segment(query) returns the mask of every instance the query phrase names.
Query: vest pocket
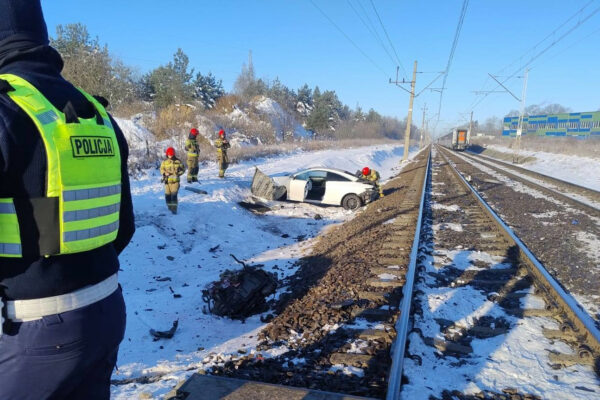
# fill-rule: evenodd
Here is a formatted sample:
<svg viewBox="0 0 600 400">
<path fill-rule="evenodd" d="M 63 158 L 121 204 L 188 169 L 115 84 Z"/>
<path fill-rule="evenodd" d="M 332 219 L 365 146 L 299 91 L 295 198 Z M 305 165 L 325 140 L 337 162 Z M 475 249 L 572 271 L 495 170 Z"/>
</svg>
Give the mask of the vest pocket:
<svg viewBox="0 0 600 400">
<path fill-rule="evenodd" d="M 33 210 L 34 219 L 39 233 L 39 255 L 52 255 L 60 253 L 60 234 L 59 211 L 59 197 L 50 197 L 48 198 L 35 198 L 31 199 Z"/>
</svg>

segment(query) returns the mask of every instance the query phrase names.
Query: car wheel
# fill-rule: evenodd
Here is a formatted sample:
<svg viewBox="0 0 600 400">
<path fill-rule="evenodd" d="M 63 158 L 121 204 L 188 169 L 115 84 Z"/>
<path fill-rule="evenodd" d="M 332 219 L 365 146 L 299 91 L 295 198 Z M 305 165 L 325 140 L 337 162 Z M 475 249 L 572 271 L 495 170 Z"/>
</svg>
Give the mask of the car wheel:
<svg viewBox="0 0 600 400">
<path fill-rule="evenodd" d="M 347 210 L 351 210 L 353 211 L 361 207 L 362 205 L 362 201 L 359 196 L 358 196 L 354 194 L 348 194 L 343 198 L 342 203 L 343 208 Z"/>
</svg>

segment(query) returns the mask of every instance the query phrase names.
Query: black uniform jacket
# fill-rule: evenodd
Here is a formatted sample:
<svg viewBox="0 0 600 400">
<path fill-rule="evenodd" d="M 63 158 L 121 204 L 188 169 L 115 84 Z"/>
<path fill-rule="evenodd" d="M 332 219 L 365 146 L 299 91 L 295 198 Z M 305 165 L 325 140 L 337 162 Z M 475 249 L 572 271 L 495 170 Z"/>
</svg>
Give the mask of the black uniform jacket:
<svg viewBox="0 0 600 400">
<path fill-rule="evenodd" d="M 38 243 L 40 234 L 27 199 L 44 197 L 46 189 L 47 163 L 43 140 L 33 121 L 3 91 L 0 84 L 0 198 L 14 198 L 20 225 L 24 257 L 19 259 L 0 257 L 0 296 L 5 300 L 40 298 L 67 293 L 101 281 L 119 270 L 118 254 L 128 245 L 135 229 L 127 166 L 128 147 L 122 131 L 111 118 L 118 139 L 122 162 L 122 191 L 119 232 L 115 242 L 91 251 L 75 254 L 47 257 L 40 256 Z M 60 75 L 64 63 L 60 56 L 52 47 L 42 45 L 23 49 L 7 50 L 0 47 L 0 74 L 11 73 L 22 77 L 35 86 L 58 110 L 64 110 L 70 102 L 77 117 L 90 118 L 95 115 L 93 106 L 78 90 Z"/>
</svg>

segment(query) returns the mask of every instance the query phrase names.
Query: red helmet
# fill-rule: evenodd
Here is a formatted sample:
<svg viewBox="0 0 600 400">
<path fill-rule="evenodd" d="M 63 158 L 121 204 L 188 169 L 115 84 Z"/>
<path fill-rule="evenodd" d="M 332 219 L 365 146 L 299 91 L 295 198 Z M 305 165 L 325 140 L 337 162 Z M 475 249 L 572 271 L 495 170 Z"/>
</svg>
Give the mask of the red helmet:
<svg viewBox="0 0 600 400">
<path fill-rule="evenodd" d="M 221 137 L 225 136 L 225 131 L 222 129 L 221 129 L 218 134 L 219 134 L 220 138 Z"/>
<path fill-rule="evenodd" d="M 169 147 L 168 149 L 167 147 L 165 154 L 166 152 L 166 156 L 174 156 L 175 154 L 175 149 L 173 147 Z"/>
<path fill-rule="evenodd" d="M 362 170 L 362 174 L 365 175 L 369 175 L 371 171 L 369 167 L 364 167 Z"/>
<path fill-rule="evenodd" d="M 192 136 L 196 136 L 200 133 L 199 132 L 196 128 L 192 128 L 190 131 L 190 133 Z"/>
</svg>

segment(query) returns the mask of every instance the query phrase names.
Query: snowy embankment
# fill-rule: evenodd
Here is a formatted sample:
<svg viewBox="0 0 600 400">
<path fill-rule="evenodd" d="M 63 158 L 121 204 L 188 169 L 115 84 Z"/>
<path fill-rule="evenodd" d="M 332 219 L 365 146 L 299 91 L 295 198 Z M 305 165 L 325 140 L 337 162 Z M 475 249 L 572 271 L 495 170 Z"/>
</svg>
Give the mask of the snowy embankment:
<svg viewBox="0 0 600 400">
<path fill-rule="evenodd" d="M 529 156 L 534 157 L 535 161 L 529 162 L 518 166 L 553 177 L 598 191 L 600 190 L 600 159 L 594 159 L 586 157 L 559 154 L 536 151 L 522 150 L 518 153 L 524 157 Z M 514 153 L 514 149 L 496 145 L 489 145 L 485 148 L 499 152 L 509 154 Z"/>
<path fill-rule="evenodd" d="M 296 260 L 309 252 L 313 240 L 326 226 L 352 218 L 354 214 L 339 207 L 325 207 L 296 203 L 277 203 L 273 210 L 259 216 L 247 211 L 237 203 L 250 197 L 250 184 L 256 165 L 267 174 L 290 172 L 312 166 L 328 166 L 354 171 L 367 165 L 379 171 L 383 181 L 398 173 L 403 150 L 401 146 L 382 145 L 362 148 L 320 151 L 251 161 L 233 165 L 227 172 L 227 179 L 218 179 L 216 165 L 211 163 L 199 173 L 200 183 L 193 186 L 208 191 L 205 196 L 182 189 L 179 193 L 179 214 L 173 215 L 167 211 L 158 170 L 146 170 L 139 179 L 131 180 L 137 230 L 131 243 L 121 256 L 120 281 L 123 287 L 128 316 L 126 333 L 120 349 L 118 365 L 119 371 L 112 376 L 114 380 L 162 375 L 157 382 L 145 385 L 134 383 L 112 386 L 112 397 L 116 399 L 137 398 L 140 393 L 147 392 L 159 397 L 167 392 L 180 380 L 190 375 L 210 353 L 216 353 L 225 358 L 241 349 L 251 353 L 256 343 L 256 334 L 264 325 L 256 315 L 242 322 L 205 314 L 201 291 L 207 284 L 219 278 L 219 274 L 226 269 L 240 269 L 229 254 L 249 263 L 263 263 L 265 269 L 284 277 L 294 273 Z M 154 341 L 148 330 L 168 330 L 176 319 L 180 323 L 173 339 Z M 322 218 L 314 219 L 318 213 Z"/>
</svg>

